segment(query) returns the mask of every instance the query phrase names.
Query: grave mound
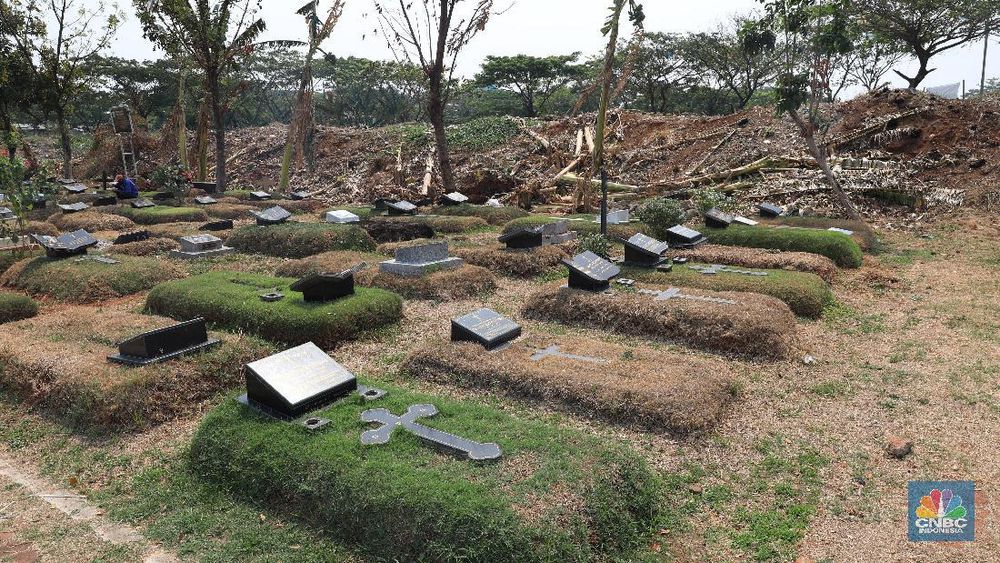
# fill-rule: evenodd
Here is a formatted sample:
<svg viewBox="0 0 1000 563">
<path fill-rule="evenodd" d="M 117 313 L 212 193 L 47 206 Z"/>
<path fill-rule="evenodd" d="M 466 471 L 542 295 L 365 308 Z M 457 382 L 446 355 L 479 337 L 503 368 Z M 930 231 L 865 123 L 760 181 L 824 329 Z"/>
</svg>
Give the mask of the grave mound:
<svg viewBox="0 0 1000 563">
<path fill-rule="evenodd" d="M 512 277 L 529 278 L 545 274 L 559 268 L 562 260 L 569 257 L 569 253 L 559 245 L 550 245 L 528 250 L 509 250 L 504 247 L 496 246 L 486 246 L 459 248 L 454 249 L 453 253 L 464 260 L 469 264 L 477 266 Z"/>
<path fill-rule="evenodd" d="M 318 223 L 287 223 L 278 225 L 264 226 L 250 225 L 233 230 L 226 241 L 226 245 L 248 254 L 261 254 L 289 258 L 301 258 L 325 252 L 346 250 L 361 251 L 371 251 L 375 249 L 375 241 L 362 229 L 355 226 Z"/>
<path fill-rule="evenodd" d="M 111 231 L 126 231 L 135 229 L 136 225 L 131 219 L 118 215 L 94 211 L 85 211 L 77 213 L 53 215 L 49 220 L 56 228 L 63 232 L 77 231 L 82 229 L 90 232 Z M 35 234 L 46 234 L 29 231 Z"/>
<path fill-rule="evenodd" d="M 410 354 L 403 364 L 402 371 L 425 380 L 506 393 L 513 396 L 538 400 L 557 408 L 618 423 L 681 435 L 709 430 L 721 419 L 726 407 L 735 397 L 733 371 L 726 361 L 698 357 L 646 347 L 623 346 L 596 339 L 529 334 L 504 349 L 488 353 L 480 344 L 466 343 L 432 342 Z"/>
<path fill-rule="evenodd" d="M 206 233 L 202 227 L 206 223 L 198 222 L 180 223 L 164 224 L 144 226 L 143 229 L 149 231 L 151 238 L 168 238 L 178 242 L 183 237 Z M 213 231 L 211 234 L 224 238 L 229 231 Z"/>
<path fill-rule="evenodd" d="M 311 341 L 324 348 L 331 348 L 364 332 L 397 322 L 402 317 L 402 300 L 398 295 L 378 289 L 357 288 L 354 295 L 326 303 L 306 303 L 302 294 L 289 289 L 296 279 L 226 271 L 217 271 L 157 285 L 147 296 L 146 311 L 182 320 L 203 317 L 210 323 L 233 330 L 242 330 L 269 340 L 295 345 Z M 261 299 L 261 295 L 275 292 L 284 295 L 280 300 L 268 302 Z"/>
<path fill-rule="evenodd" d="M 784 217 L 762 219 L 763 223 L 769 225 L 783 225 L 793 227 L 820 229 L 838 228 L 853 231 L 852 237 L 860 245 L 863 250 L 870 250 L 876 247 L 878 243 L 877 235 L 867 223 L 860 221 L 822 217 L 806 216 L 782 216 Z"/>
<path fill-rule="evenodd" d="M 429 239 L 435 237 L 435 231 L 426 221 L 414 218 L 407 218 L 376 218 L 364 223 L 364 228 L 377 243 L 387 243 L 413 240 L 418 239 Z"/>
<path fill-rule="evenodd" d="M 520 229 L 534 227 L 556 223 L 562 220 L 567 220 L 565 217 L 535 215 L 512 220 L 504 225 L 501 234 L 507 234 Z M 619 238 L 628 239 L 638 233 L 649 234 L 649 230 L 646 225 L 638 221 L 634 221 L 626 224 L 608 225 L 608 236 L 614 239 Z M 568 230 L 577 232 L 581 236 L 600 233 L 600 224 L 593 221 L 593 215 L 587 215 L 585 219 L 568 221 Z"/>
<path fill-rule="evenodd" d="M 665 287 L 652 288 L 658 295 L 615 289 L 609 294 L 575 290 L 556 282 L 531 295 L 521 311 L 525 318 L 549 322 L 558 322 L 586 328 L 608 330 L 621 334 L 682 344 L 694 348 L 723 354 L 763 359 L 782 359 L 788 357 L 793 349 L 796 326 L 794 315 L 786 304 L 775 298 L 751 293 L 715 292 L 685 288 L 679 297 L 667 293 L 658 299 L 659 294 Z"/>
<path fill-rule="evenodd" d="M 462 300 L 493 293 L 497 287 L 497 278 L 491 271 L 477 266 L 465 265 L 455 269 L 432 271 L 426 275 L 417 277 L 403 276 L 381 271 L 376 268 L 367 270 L 357 275 L 358 283 L 391 291 L 409 299 L 416 299 L 442 301 Z"/>
<path fill-rule="evenodd" d="M 8 251 L 0 252 L 0 274 L 3 274 L 15 264 L 24 260 L 37 257 L 44 255 L 44 250 L 37 246 L 31 247 L 22 247 L 12 251 Z"/>
<path fill-rule="evenodd" d="M 484 219 L 476 217 L 450 216 L 440 216 L 438 217 L 427 217 L 426 222 L 436 233 L 451 234 L 458 234 L 488 229 L 489 225 Z"/>
<path fill-rule="evenodd" d="M 785 251 L 806 252 L 821 255 L 831 259 L 839 266 L 845 268 L 859 268 L 864 260 L 860 246 L 850 237 L 840 233 L 822 230 L 803 228 L 780 228 L 760 226 L 733 226 L 725 229 L 714 229 L 706 228 L 704 233 L 712 244 L 718 245 L 770 249 Z"/>
<path fill-rule="evenodd" d="M 149 256 L 165 254 L 180 247 L 179 243 L 173 239 L 158 237 L 129 243 L 114 245 L 112 249 L 113 253 L 122 255 L 133 256 Z"/>
<path fill-rule="evenodd" d="M 646 546 L 658 515 L 662 485 L 643 459 L 628 446 L 578 430 L 517 418 L 489 407 L 414 393 L 402 388 L 377 385 L 389 392 L 384 398 L 369 403 L 355 394 L 312 415 L 330 421 L 325 430 L 309 432 L 300 424 L 277 422 L 230 399 L 208 415 L 194 436 L 189 458 L 193 472 L 223 487 L 242 500 L 263 506 L 267 499 L 283 499 L 267 506 L 303 516 L 337 541 L 352 545 L 371 560 L 440 561 L 453 558 L 457 552 L 470 561 L 569 561 L 626 559 Z M 386 444 L 362 446 L 359 437 L 373 426 L 362 421 L 362 412 L 378 407 L 398 416 L 415 404 L 433 404 L 438 414 L 419 423 L 473 440 L 499 443 L 504 454 L 499 461 L 476 463 L 436 451 L 403 429 L 396 429 Z"/>
<path fill-rule="evenodd" d="M 459 204 L 461 205 L 435 207 L 430 213 L 434 215 L 462 216 L 477 217 L 485 220 L 488 224 L 496 226 L 501 226 L 515 219 L 528 216 L 527 212 L 515 207 L 502 207 L 480 206 L 468 204 Z"/>
<path fill-rule="evenodd" d="M 311 274 L 325 272 L 341 272 L 355 267 L 362 263 L 366 263 L 373 267 L 385 258 L 377 254 L 348 251 L 332 251 L 297 260 L 286 261 L 277 268 L 275 274 L 280 277 L 289 277 L 300 278 Z"/>
<path fill-rule="evenodd" d="M 0 332 L 0 361 L 5 369 L 0 371 L 0 385 L 16 394 L 24 403 L 35 405 L 72 424 L 91 427 L 138 430 L 198 411 L 220 391 L 237 387 L 242 380 L 242 365 L 272 353 L 272 346 L 252 338 L 235 335 L 212 335 L 224 339 L 223 344 L 201 353 L 143 367 L 128 367 L 108 362 L 107 357 L 118 352 L 118 343 L 140 333 L 176 324 L 174 320 L 130 313 L 110 308 L 70 306 L 10 325 L 11 330 Z"/>
<path fill-rule="evenodd" d="M 249 205 L 220 203 L 208 206 L 204 208 L 205 211 L 210 218 L 217 219 L 245 219 L 251 216 L 250 213 L 258 208 Z"/>
<path fill-rule="evenodd" d="M 34 317 L 38 312 L 38 305 L 34 300 L 27 296 L 18 293 L 6 292 L 0 292 L 0 324 L 8 323 Z"/>
<path fill-rule="evenodd" d="M 147 290 L 162 282 L 182 277 L 187 273 L 175 265 L 153 258 L 122 256 L 113 258 L 118 263 L 110 264 L 82 256 L 77 258 L 54 259 L 43 257 L 19 261 L 0 277 L 0 285 L 21 289 L 33 295 L 47 296 L 62 301 L 76 303 L 92 303 L 117 298 Z"/>
<path fill-rule="evenodd" d="M 832 282 L 838 270 L 836 264 L 827 257 L 805 252 L 780 252 L 761 249 L 706 244 L 694 249 L 682 250 L 669 249 L 665 255 L 671 258 L 684 257 L 693 262 L 708 264 L 722 264 L 739 267 L 787 270 L 813 273 L 828 282 Z"/>
<path fill-rule="evenodd" d="M 190 207 L 174 207 L 165 205 L 150 208 L 136 209 L 129 207 L 119 207 L 115 212 L 130 219 L 137 224 L 144 225 L 154 225 L 168 223 L 195 222 L 202 222 L 207 221 L 209 217 L 205 209 Z"/>
<path fill-rule="evenodd" d="M 32 220 L 27 222 L 25 226 L 21 231 L 25 233 L 36 234 L 50 236 L 57 236 L 61 233 L 60 229 L 50 222 L 44 221 L 36 221 Z"/>
<path fill-rule="evenodd" d="M 826 282 L 816 274 L 778 270 L 747 270 L 737 267 L 725 266 L 713 274 L 706 274 L 697 270 L 707 265 L 690 263 L 686 265 L 674 265 L 671 272 L 663 272 L 652 269 L 628 268 L 622 273 L 624 277 L 659 285 L 690 287 L 718 291 L 746 292 L 772 296 L 786 303 L 796 315 L 815 319 L 821 316 L 824 308 L 833 302 L 833 294 Z M 752 275 L 739 272 L 763 273 L 767 275 Z"/>
</svg>

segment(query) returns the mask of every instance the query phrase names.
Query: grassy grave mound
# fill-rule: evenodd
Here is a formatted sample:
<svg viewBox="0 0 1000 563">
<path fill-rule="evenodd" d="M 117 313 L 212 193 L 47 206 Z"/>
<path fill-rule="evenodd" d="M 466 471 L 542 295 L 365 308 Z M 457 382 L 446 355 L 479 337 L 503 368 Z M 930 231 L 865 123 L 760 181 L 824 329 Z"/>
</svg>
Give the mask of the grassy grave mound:
<svg viewBox="0 0 1000 563">
<path fill-rule="evenodd" d="M 532 278 L 552 271 L 560 266 L 561 260 L 568 257 L 569 253 L 560 246 L 546 246 L 529 250 L 511 250 L 498 246 L 481 246 L 454 249 L 452 253 L 470 264 L 509 276 L 521 278 Z"/>
<path fill-rule="evenodd" d="M 385 243 L 434 238 L 435 234 L 434 228 L 425 220 L 414 218 L 387 218 L 376 218 L 364 223 L 363 227 L 374 240 L 379 243 Z"/>
<path fill-rule="evenodd" d="M 285 261 L 277 269 L 275 274 L 280 277 L 300 278 L 313 273 L 330 272 L 341 272 L 355 267 L 362 263 L 366 263 L 373 268 L 378 268 L 378 263 L 386 259 L 378 254 L 349 251 L 332 251 L 296 260 Z"/>
<path fill-rule="evenodd" d="M 783 251 L 807 252 L 828 257 L 841 267 L 848 268 L 859 268 L 863 260 L 863 255 L 860 247 L 852 238 L 841 233 L 823 230 L 800 228 L 785 228 L 738 226 L 732 226 L 725 229 L 704 228 L 703 232 L 712 244 L 729 246 L 774 249 Z"/>
<path fill-rule="evenodd" d="M 645 547 L 658 514 L 662 485 L 643 459 L 629 447 L 577 430 L 517 418 L 489 407 L 414 393 L 405 389 L 377 384 L 389 394 L 375 403 L 365 403 L 356 394 L 314 414 L 332 421 L 327 430 L 312 434 L 299 425 L 276 422 L 230 400 L 209 414 L 194 436 L 190 453 L 192 471 L 249 503 L 281 498 L 275 505 L 293 514 L 305 515 L 337 541 L 356 546 L 369 560 L 441 561 L 459 558 L 470 561 L 576 561 L 626 559 Z M 358 436 L 371 426 L 360 421 L 362 411 L 380 407 L 398 415 L 414 404 L 435 404 L 440 414 L 418 422 L 468 439 L 499 444 L 504 456 L 494 463 L 478 464 L 437 452 L 403 429 L 396 429 L 387 445 L 362 446 Z"/>
<path fill-rule="evenodd" d="M 170 223 L 193 222 L 205 222 L 210 218 L 204 209 L 191 207 L 176 207 L 161 205 L 155 207 L 138 209 L 130 207 L 121 207 L 115 212 L 141 225 L 152 225 Z"/>
<path fill-rule="evenodd" d="M 60 229 L 50 222 L 44 221 L 28 221 L 24 228 L 20 230 L 25 234 L 34 234 L 52 236 L 57 236 L 61 233 Z"/>
<path fill-rule="evenodd" d="M 436 215 L 456 216 L 477 217 L 482 219 L 491 225 L 500 226 L 516 219 L 528 216 L 528 212 L 518 208 L 512 207 L 499 207 L 479 206 L 467 204 L 452 206 L 440 206 L 433 209 L 430 213 Z"/>
<path fill-rule="evenodd" d="M 378 254 L 393 257 L 398 249 L 420 246 L 436 242 L 441 242 L 440 238 L 437 240 L 426 238 L 420 238 L 406 241 L 390 242 L 379 244 L 376 250 Z M 449 247 L 451 246 L 449 242 Z"/>
<path fill-rule="evenodd" d="M 279 200 L 270 204 L 267 207 L 278 205 L 294 214 L 314 214 L 322 210 L 326 210 L 328 206 L 321 201 L 314 199 L 292 200 Z"/>
<path fill-rule="evenodd" d="M 762 224 L 773 225 L 783 225 L 792 227 L 817 229 L 826 230 L 830 228 L 837 228 L 849 230 L 853 232 L 852 238 L 857 242 L 862 249 L 869 250 L 875 247 L 878 242 L 877 236 L 872 228 L 863 221 L 810 216 L 789 216 L 774 218 L 761 218 Z"/>
<path fill-rule="evenodd" d="M 166 238 L 178 241 L 184 237 L 200 234 L 211 234 L 220 238 L 225 238 L 230 231 L 218 231 L 212 232 L 202 231 L 201 228 L 205 223 L 201 222 L 189 222 L 185 223 L 175 223 L 144 226 L 143 229 L 149 231 L 152 238 Z"/>
<path fill-rule="evenodd" d="M 24 247 L 9 251 L 0 252 L 0 274 L 7 272 L 13 265 L 30 258 L 38 257 L 44 255 L 44 251 L 37 245 L 32 247 Z"/>
<path fill-rule="evenodd" d="M 252 206 L 237 204 L 218 203 L 201 207 L 207 215 L 213 219 L 231 220 L 240 219 L 246 219 L 251 218 L 250 212 L 258 209 Z"/>
<path fill-rule="evenodd" d="M 558 281 L 530 295 L 522 310 L 522 315 L 530 319 L 607 330 L 626 335 L 678 343 L 694 348 L 718 353 L 762 359 L 782 359 L 788 357 L 793 350 L 796 325 L 794 315 L 786 304 L 775 298 L 751 293 L 719 292 L 683 288 L 682 294 L 733 300 L 737 304 L 721 304 L 681 299 L 655 301 L 654 297 L 631 291 L 616 290 L 613 294 L 594 293 L 566 288 Z"/>
<path fill-rule="evenodd" d="M 730 366 L 724 360 L 703 358 L 644 347 L 622 346 L 602 340 L 576 337 L 554 337 L 530 333 L 504 350 L 488 353 L 479 344 L 438 342 L 431 343 L 411 353 L 403 363 L 403 371 L 413 376 L 436 382 L 490 390 L 500 390 L 510 395 L 540 400 L 558 408 L 611 421 L 680 435 L 704 431 L 718 423 L 726 407 L 735 397 L 735 380 Z M 604 360 L 597 362 L 559 356 L 549 356 L 537 361 L 531 359 L 534 353 L 557 344 L 561 353 Z"/>
<path fill-rule="evenodd" d="M 30 318 L 36 316 L 38 312 L 38 304 L 31 298 L 22 294 L 0 291 L 0 324 L 8 323 Z"/>
<path fill-rule="evenodd" d="M 777 270 L 750 270 L 767 272 L 768 276 L 754 276 L 725 272 L 709 275 L 697 271 L 686 265 L 674 265 L 672 272 L 660 272 L 655 270 L 636 268 L 626 268 L 621 276 L 659 285 L 690 287 L 718 291 L 730 291 L 754 293 L 772 296 L 786 303 L 796 315 L 815 319 L 821 316 L 824 308 L 833 302 L 833 294 L 826 282 L 815 274 Z"/>
<path fill-rule="evenodd" d="M 424 220 L 436 233 L 451 234 L 458 234 L 485 230 L 489 229 L 489 225 L 484 219 L 476 217 L 448 216 L 443 216 L 439 217 L 429 217 Z"/>
<path fill-rule="evenodd" d="M 324 348 L 332 348 L 342 341 L 354 338 L 362 332 L 397 322 L 402 317 L 402 301 L 399 296 L 383 290 L 357 287 L 354 295 L 326 303 L 306 303 L 301 293 L 291 291 L 289 287 L 297 279 L 273 277 L 248 273 L 217 271 L 161 284 L 147 295 L 146 308 L 149 312 L 169 316 L 179 320 L 201 317 L 219 326 L 248 332 L 269 340 L 295 345 L 311 341 Z M 263 302 L 258 295 L 275 290 L 286 296 L 278 302 Z"/>
<path fill-rule="evenodd" d="M 111 231 L 126 231 L 136 229 L 136 224 L 131 219 L 119 215 L 94 211 L 85 211 L 76 213 L 54 215 L 48 220 L 63 233 L 83 229 L 90 232 Z"/>
<path fill-rule="evenodd" d="M 118 264 L 106 264 L 88 259 L 69 258 L 60 260 L 43 257 L 18 262 L 0 277 L 0 285 L 18 288 L 34 295 L 43 295 L 62 301 L 77 303 L 92 303 L 117 298 L 147 290 L 162 282 L 182 277 L 187 273 L 178 266 L 155 258 L 117 256 Z"/>
<path fill-rule="evenodd" d="M 832 282 L 838 270 L 836 264 L 827 257 L 805 252 L 780 252 L 764 249 L 705 244 L 694 249 L 684 250 L 668 250 L 666 255 L 672 258 L 685 257 L 694 262 L 708 264 L 720 264 L 748 268 L 776 269 L 794 271 L 809 272 L 817 275 L 828 282 Z"/>
<path fill-rule="evenodd" d="M 349 250 L 365 252 L 375 250 L 375 241 L 362 229 L 355 226 L 337 225 L 318 223 L 285 223 L 278 225 L 264 226 L 250 225 L 233 230 L 226 241 L 227 245 L 235 248 L 241 252 L 289 258 L 300 258 L 331 251 Z"/>
<path fill-rule="evenodd" d="M 117 343 L 147 331 L 176 324 L 173 320 L 112 309 L 72 306 L 9 325 L 0 334 L 0 385 L 12 391 L 27 404 L 38 406 L 76 425 L 121 429 L 140 429 L 198 411 L 218 392 L 240 386 L 242 365 L 275 352 L 272 346 L 255 339 L 242 336 L 212 334 L 225 342 L 202 353 L 144 367 L 128 367 L 108 362 L 107 356 L 118 352 Z"/>
<path fill-rule="evenodd" d="M 362 272 L 356 276 L 358 283 L 391 291 L 409 299 L 417 299 L 439 301 L 448 301 L 468 299 L 493 293 L 497 288 L 497 277 L 489 270 L 477 266 L 465 265 L 456 269 L 435 271 L 420 277 L 406 277 L 379 271 L 377 267 Z"/>
<path fill-rule="evenodd" d="M 163 237 L 156 237 L 141 241 L 123 244 L 115 245 L 109 251 L 115 254 L 133 256 L 150 256 L 164 254 L 172 250 L 179 249 L 180 245 L 176 240 Z"/>
<path fill-rule="evenodd" d="M 591 219 L 573 220 L 552 216 L 533 215 L 513 220 L 504 225 L 502 232 L 506 234 L 522 228 L 528 228 L 557 222 L 561 220 L 567 220 L 569 231 L 576 231 L 580 237 L 600 233 L 600 224 Z M 608 236 L 612 238 L 629 238 L 638 233 L 649 234 L 649 230 L 647 226 L 639 222 L 631 222 L 626 224 L 608 225 Z"/>
</svg>

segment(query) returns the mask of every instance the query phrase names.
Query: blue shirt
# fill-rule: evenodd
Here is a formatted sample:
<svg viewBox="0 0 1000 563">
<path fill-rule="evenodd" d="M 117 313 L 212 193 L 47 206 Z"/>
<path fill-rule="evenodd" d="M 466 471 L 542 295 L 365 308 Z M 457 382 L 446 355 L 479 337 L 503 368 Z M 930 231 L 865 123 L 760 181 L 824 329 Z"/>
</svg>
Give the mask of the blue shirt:
<svg viewBox="0 0 1000 563">
<path fill-rule="evenodd" d="M 139 191 L 137 187 L 134 182 L 130 179 L 126 178 L 118 186 L 117 190 L 120 194 L 128 196 L 139 196 Z"/>
</svg>

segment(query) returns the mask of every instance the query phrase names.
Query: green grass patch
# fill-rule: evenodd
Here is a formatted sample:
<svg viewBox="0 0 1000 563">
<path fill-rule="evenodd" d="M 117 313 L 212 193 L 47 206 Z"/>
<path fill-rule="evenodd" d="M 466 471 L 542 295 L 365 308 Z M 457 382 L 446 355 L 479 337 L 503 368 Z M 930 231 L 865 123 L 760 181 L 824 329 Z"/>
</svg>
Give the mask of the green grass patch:
<svg viewBox="0 0 1000 563">
<path fill-rule="evenodd" d="M 37 247 L 33 247 L 30 249 L 13 251 L 9 252 L 0 252 L 0 274 L 4 273 L 12 266 L 16 263 L 26 259 L 42 256 L 45 253 Z"/>
<path fill-rule="evenodd" d="M 480 206 L 468 204 L 451 206 L 442 206 L 434 208 L 430 214 L 453 216 L 459 216 L 478 217 L 485 220 L 491 225 L 500 226 L 518 218 L 527 217 L 529 214 L 525 211 L 515 207 L 500 207 Z"/>
<path fill-rule="evenodd" d="M 27 296 L 21 294 L 8 292 L 0 292 L 0 324 L 11 322 L 33 317 L 38 314 L 38 305 L 34 300 Z"/>
<path fill-rule="evenodd" d="M 505 234 L 523 228 L 528 228 L 554 223 L 567 218 L 561 217 L 538 215 L 533 215 L 512 220 L 504 225 L 502 232 Z M 613 225 L 608 225 L 608 236 L 614 238 L 629 238 L 638 233 L 649 234 L 649 229 L 645 224 L 638 222 L 631 222 L 627 224 Z M 591 220 L 568 220 L 568 230 L 577 232 L 579 236 L 600 233 L 600 224 Z"/>
<path fill-rule="evenodd" d="M 864 221 L 811 216 L 790 216 L 761 220 L 766 224 L 772 224 L 785 225 L 791 227 L 826 230 L 832 228 L 837 228 L 849 230 L 853 232 L 852 236 L 865 251 L 878 248 L 879 242 L 874 230 Z"/>
<path fill-rule="evenodd" d="M 825 308 L 833 302 L 833 295 L 827 283 L 817 275 L 809 273 L 779 270 L 754 270 L 768 273 L 768 276 L 753 276 L 723 272 L 712 275 L 703 274 L 685 265 L 675 265 L 672 272 L 659 272 L 655 270 L 635 268 L 626 268 L 623 273 L 623 277 L 664 285 L 678 285 L 718 291 L 731 291 L 755 293 L 773 296 L 785 302 L 799 316 L 817 318 L 821 316 Z"/>
<path fill-rule="evenodd" d="M 164 281 L 181 277 L 186 274 L 179 266 L 155 258 L 116 256 L 117 264 L 106 264 L 91 260 L 80 260 L 76 258 L 56 259 L 42 257 L 17 263 L 0 276 L 0 283 L 26 291 L 33 295 L 44 295 L 63 301 L 78 303 L 93 303 L 133 294 L 147 290 Z"/>
<path fill-rule="evenodd" d="M 852 335 L 862 335 L 882 333 L 887 330 L 883 315 L 866 315 L 840 302 L 835 302 L 826 307 L 823 313 L 823 319 L 829 327 L 843 334 Z"/>
<path fill-rule="evenodd" d="M 364 252 L 375 251 L 376 244 L 366 231 L 356 226 L 338 225 L 319 223 L 285 223 L 280 225 L 264 226 L 246 226 L 233 230 L 226 243 L 243 253 L 258 254 L 289 258 L 302 258 L 323 252 L 349 250 Z"/>
<path fill-rule="evenodd" d="M 725 229 L 704 228 L 703 232 L 712 244 L 730 246 L 773 249 L 785 251 L 808 252 L 825 256 L 834 261 L 838 266 L 846 268 L 858 268 L 862 264 L 863 256 L 860 246 L 850 237 L 841 233 L 807 228 L 786 228 L 738 226 L 732 226 Z"/>
<path fill-rule="evenodd" d="M 295 345 L 311 341 L 322 347 L 330 348 L 342 341 L 357 337 L 362 331 L 373 330 L 396 322 L 402 317 L 402 299 L 397 295 L 383 290 L 357 287 L 354 295 L 326 303 L 306 303 L 301 293 L 291 291 L 289 287 L 296 279 L 235 272 L 210 272 L 189 278 L 161 284 L 148 293 L 146 310 L 182 320 L 201 317 L 219 326 L 248 332 L 272 341 Z M 273 290 L 283 293 L 285 298 L 277 302 L 263 302 L 258 295 Z"/>
<path fill-rule="evenodd" d="M 328 431 L 313 435 L 301 427 L 266 418 L 230 400 L 208 415 L 194 437 L 191 450 L 192 470 L 247 500 L 281 499 L 283 508 L 295 514 L 308 514 L 310 521 L 326 530 L 335 540 L 354 545 L 374 560 L 441 561 L 459 558 L 472 561 L 577 561 L 627 556 L 644 546 L 658 513 L 660 484 L 641 457 L 625 446 L 583 432 L 516 418 L 492 408 L 418 394 L 391 386 L 387 397 L 373 406 L 355 395 L 315 414 L 332 421 Z M 441 413 L 424 424 L 474 440 L 499 442 L 505 456 L 496 463 L 476 464 L 440 453 L 399 428 L 386 446 L 361 446 L 359 436 L 368 426 L 360 421 L 360 413 L 374 406 L 399 414 L 417 403 L 433 403 Z"/>
<path fill-rule="evenodd" d="M 144 225 L 185 222 L 197 222 L 208 221 L 209 217 L 204 209 L 189 207 L 176 207 L 159 205 L 151 208 L 136 209 L 131 207 L 120 207 L 114 212 L 130 219 L 137 224 Z"/>
<path fill-rule="evenodd" d="M 436 233 L 443 234 L 462 234 L 489 231 L 491 228 L 487 221 L 479 217 L 453 216 L 440 216 L 438 217 L 428 217 L 424 220 Z"/>
</svg>

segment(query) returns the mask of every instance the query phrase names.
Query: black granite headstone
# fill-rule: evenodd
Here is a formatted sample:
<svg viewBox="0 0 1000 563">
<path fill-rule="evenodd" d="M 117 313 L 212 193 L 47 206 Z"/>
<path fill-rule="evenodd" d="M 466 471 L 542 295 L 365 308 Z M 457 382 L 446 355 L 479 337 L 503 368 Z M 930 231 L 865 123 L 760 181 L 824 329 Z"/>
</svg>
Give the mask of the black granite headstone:
<svg viewBox="0 0 1000 563">
<path fill-rule="evenodd" d="M 92 205 L 96 207 L 112 206 L 118 204 L 118 200 L 117 196 L 113 194 L 111 195 L 101 194 L 94 200 Z"/>
<path fill-rule="evenodd" d="M 291 200 L 298 201 L 304 200 L 312 196 L 309 192 L 301 191 L 294 191 L 289 193 L 289 197 Z"/>
<path fill-rule="evenodd" d="M 130 203 L 131 207 L 138 209 L 148 208 L 157 206 L 155 202 L 145 198 L 135 200 Z"/>
<path fill-rule="evenodd" d="M 591 291 L 602 291 L 608 289 L 610 285 L 610 281 L 621 273 L 621 269 L 611 262 L 591 252 L 587 251 L 568 260 L 562 260 L 569 270 L 569 288 Z"/>
<path fill-rule="evenodd" d="M 625 264 L 632 266 L 654 268 L 666 261 L 662 255 L 668 250 L 669 246 L 668 244 L 643 234 L 638 233 L 629 239 L 624 241 L 625 253 Z"/>
<path fill-rule="evenodd" d="M 383 212 L 387 211 L 389 203 L 395 203 L 397 200 L 388 199 L 384 198 L 377 198 L 372 203 L 373 210 L 376 212 Z"/>
<path fill-rule="evenodd" d="M 730 214 L 724 212 L 716 208 L 714 208 L 705 213 L 704 219 L 707 226 L 713 228 L 727 228 L 732 224 L 735 218 Z"/>
<path fill-rule="evenodd" d="M 506 245 L 508 249 L 527 249 L 541 247 L 543 244 L 543 228 L 539 225 L 538 227 L 524 228 L 519 229 L 498 237 L 498 241 Z"/>
<path fill-rule="evenodd" d="M 33 198 L 32 203 L 32 209 L 43 209 L 47 207 L 47 200 L 44 194 L 38 194 Z"/>
<path fill-rule="evenodd" d="M 253 200 L 262 201 L 271 199 L 271 195 L 267 192 L 261 191 L 254 191 L 249 193 Z"/>
<path fill-rule="evenodd" d="M 490 309 L 484 308 L 474 312 L 452 320 L 451 325 L 451 340 L 475 342 L 482 345 L 488 350 L 492 350 L 519 337 L 522 331 L 521 326 L 509 319 Z"/>
<path fill-rule="evenodd" d="M 116 245 L 138 242 L 148 240 L 150 236 L 149 230 L 143 230 L 119 235 L 115 240 L 113 244 Z"/>
<path fill-rule="evenodd" d="M 707 241 L 707 238 L 703 236 L 700 232 L 690 229 L 681 225 L 677 225 L 667 230 L 668 243 L 673 247 L 685 249 L 693 248 Z"/>
<path fill-rule="evenodd" d="M 221 221 L 210 222 L 205 224 L 201 226 L 200 230 L 205 231 L 218 231 L 229 230 L 234 228 L 233 220 L 219 220 Z"/>
<path fill-rule="evenodd" d="M 357 390 L 357 381 L 355 376 L 311 342 L 246 365 L 244 370 L 247 384 L 247 403 L 279 418 L 291 419 L 324 406 Z"/>
<path fill-rule="evenodd" d="M 72 204 L 58 204 L 58 206 L 62 211 L 63 213 L 68 214 L 83 211 L 91 207 L 85 203 L 79 202 Z"/>
<path fill-rule="evenodd" d="M 152 199 L 155 201 L 165 201 L 170 200 L 175 198 L 174 194 L 167 192 L 158 192 L 154 194 Z"/>
<path fill-rule="evenodd" d="M 51 258 L 64 258 L 79 255 L 86 254 L 89 247 L 94 246 L 99 242 L 90 234 L 84 230 L 80 230 L 54 237 L 43 235 L 31 235 L 36 242 L 45 248 L 47 256 Z"/>
<path fill-rule="evenodd" d="M 761 217 L 779 217 L 784 213 L 784 209 L 782 207 L 772 204 L 767 203 L 759 204 L 759 212 Z"/>
<path fill-rule="evenodd" d="M 217 192 L 217 182 L 197 181 L 192 181 L 192 188 L 201 190 L 209 194 L 213 194 Z"/>
<path fill-rule="evenodd" d="M 284 223 L 293 216 L 290 212 L 279 206 L 273 206 L 273 207 L 260 211 L 251 212 L 256 218 L 258 225 L 263 226 L 275 225 Z"/>
<path fill-rule="evenodd" d="M 414 204 L 404 200 L 404 201 L 386 203 L 388 214 L 393 216 L 410 215 L 415 215 L 417 208 Z"/>
<path fill-rule="evenodd" d="M 441 203 L 447 206 L 451 206 L 460 205 L 468 202 L 469 198 L 463 194 L 457 192 L 453 192 L 442 196 Z"/>
<path fill-rule="evenodd" d="M 108 361 L 133 366 L 142 366 L 164 361 L 203 350 L 219 344 L 219 340 L 209 338 L 204 318 L 197 318 L 190 321 L 144 333 L 119 344 L 119 353 L 108 357 Z"/>
<path fill-rule="evenodd" d="M 354 275 L 356 270 L 353 269 L 338 273 L 315 273 L 302 278 L 290 286 L 290 290 L 303 293 L 303 297 L 306 302 L 328 302 L 354 294 Z"/>
</svg>

